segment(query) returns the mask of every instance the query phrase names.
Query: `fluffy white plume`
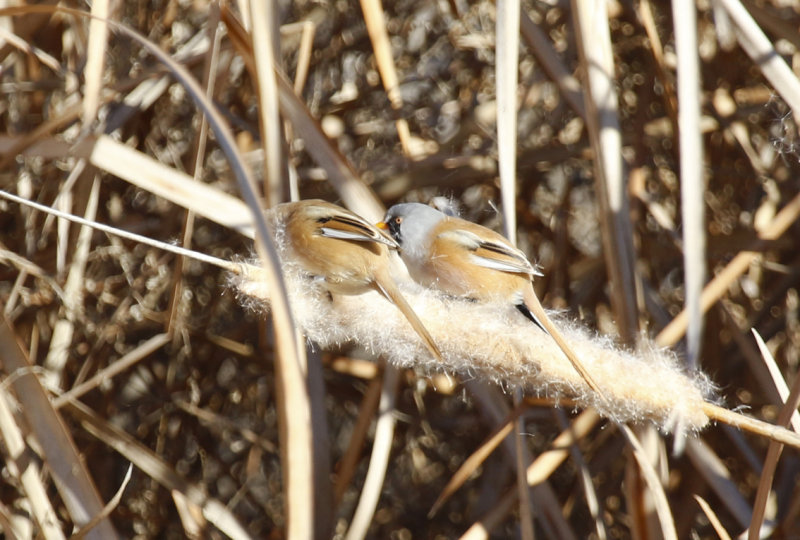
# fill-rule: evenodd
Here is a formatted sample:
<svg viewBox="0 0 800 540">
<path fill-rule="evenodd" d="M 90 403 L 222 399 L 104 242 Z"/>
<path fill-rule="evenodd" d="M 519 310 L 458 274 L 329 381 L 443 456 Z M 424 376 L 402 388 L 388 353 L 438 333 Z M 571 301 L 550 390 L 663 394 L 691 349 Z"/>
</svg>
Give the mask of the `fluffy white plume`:
<svg viewBox="0 0 800 540">
<path fill-rule="evenodd" d="M 708 423 L 701 406 L 713 389 L 709 380 L 702 374 L 687 375 L 672 352 L 651 346 L 635 353 L 619 349 L 608 339 L 596 336 L 557 315 L 551 314 L 586 367 L 603 390 L 605 400 L 592 391 L 573 368 L 556 343 L 511 306 L 476 303 L 443 295 L 436 291 L 424 289 L 406 279 L 401 286 L 406 297 L 439 346 L 445 358 L 445 366 L 432 357 L 400 312 L 380 294 L 371 292 L 355 296 L 330 296 L 319 280 L 305 274 L 294 265 L 286 264 L 284 273 L 295 320 L 308 339 L 324 348 L 355 342 L 400 367 L 412 367 L 424 373 L 443 371 L 495 381 L 506 388 L 518 386 L 528 392 L 556 399 L 571 399 L 580 407 L 594 407 L 607 418 L 622 422 L 652 421 L 665 432 L 698 431 Z M 254 266 L 236 279 L 235 287 L 248 299 L 243 302 L 257 309 L 268 309 L 269 298 Z"/>
</svg>

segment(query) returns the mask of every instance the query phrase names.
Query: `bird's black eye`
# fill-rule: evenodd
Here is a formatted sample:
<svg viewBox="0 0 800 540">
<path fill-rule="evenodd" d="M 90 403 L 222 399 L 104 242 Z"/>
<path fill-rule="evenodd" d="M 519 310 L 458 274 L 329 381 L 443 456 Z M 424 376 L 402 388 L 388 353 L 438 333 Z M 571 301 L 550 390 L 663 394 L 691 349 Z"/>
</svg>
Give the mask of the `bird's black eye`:
<svg viewBox="0 0 800 540">
<path fill-rule="evenodd" d="M 396 225 L 400 225 L 402 223 L 403 219 L 402 217 L 398 216 L 399 217 L 395 217 L 394 221 Z"/>
</svg>

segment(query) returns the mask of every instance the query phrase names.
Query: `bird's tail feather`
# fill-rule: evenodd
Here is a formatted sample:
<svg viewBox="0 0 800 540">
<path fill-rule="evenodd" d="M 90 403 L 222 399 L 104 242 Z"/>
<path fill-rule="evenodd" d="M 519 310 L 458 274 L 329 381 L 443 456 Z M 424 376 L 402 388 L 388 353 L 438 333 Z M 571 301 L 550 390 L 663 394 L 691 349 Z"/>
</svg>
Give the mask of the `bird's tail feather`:
<svg viewBox="0 0 800 540">
<path fill-rule="evenodd" d="M 563 335 L 547 315 L 532 287 L 526 292 L 524 298 L 524 310 L 520 306 L 520 310 L 536 324 L 552 337 L 567 357 L 573 366 L 593 391 L 604 397 L 602 392 L 594 379 L 580 360 L 577 355 L 567 342 Z"/>
<path fill-rule="evenodd" d="M 416 313 L 406 300 L 397 286 L 390 278 L 376 280 L 375 285 L 378 291 L 383 295 L 391 302 L 395 304 L 408 321 L 414 330 L 422 339 L 426 346 L 437 360 L 443 361 L 442 353 L 427 329 L 419 318 Z"/>
</svg>

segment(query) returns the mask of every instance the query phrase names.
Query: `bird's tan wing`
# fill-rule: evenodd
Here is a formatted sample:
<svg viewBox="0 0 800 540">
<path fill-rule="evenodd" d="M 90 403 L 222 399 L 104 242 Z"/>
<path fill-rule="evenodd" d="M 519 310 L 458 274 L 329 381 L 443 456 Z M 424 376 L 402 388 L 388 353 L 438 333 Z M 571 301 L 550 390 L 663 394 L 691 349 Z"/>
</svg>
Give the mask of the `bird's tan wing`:
<svg viewBox="0 0 800 540">
<path fill-rule="evenodd" d="M 471 230 L 477 226 L 469 222 L 459 220 L 459 227 L 443 231 L 439 236 L 439 240 L 455 243 L 469 252 L 468 258 L 469 262 L 484 267 L 505 272 L 527 274 L 532 276 L 541 275 L 529 261 L 522 252 L 512 246 L 500 235 L 482 227 L 477 231 Z"/>
<path fill-rule="evenodd" d="M 318 221 L 320 234 L 327 237 L 345 240 L 371 242 L 376 242 L 386 245 L 391 248 L 396 249 L 399 247 L 396 241 L 383 233 L 379 229 L 360 217 L 347 211 L 337 210 L 319 218 Z"/>
<path fill-rule="evenodd" d="M 295 239 L 300 232 L 306 232 L 315 235 L 336 239 L 363 242 L 373 242 L 385 245 L 393 249 L 397 249 L 398 245 L 393 239 L 385 234 L 376 227 L 356 214 L 339 206 L 320 199 L 313 199 L 279 205 L 284 208 L 283 212 L 293 217 L 284 220 L 292 224 L 307 223 L 303 227 L 303 231 L 295 231 Z"/>
</svg>

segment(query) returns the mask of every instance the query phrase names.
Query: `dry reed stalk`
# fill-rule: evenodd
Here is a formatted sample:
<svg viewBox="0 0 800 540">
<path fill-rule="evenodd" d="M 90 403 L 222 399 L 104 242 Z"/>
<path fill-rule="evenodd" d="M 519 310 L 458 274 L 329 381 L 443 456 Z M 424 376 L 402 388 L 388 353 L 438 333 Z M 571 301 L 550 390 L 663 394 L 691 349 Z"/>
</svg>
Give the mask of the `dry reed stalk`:
<svg viewBox="0 0 800 540">
<path fill-rule="evenodd" d="M 50 348 L 44 363 L 47 373 L 45 384 L 55 388 L 60 387 L 63 371 L 67 361 L 68 349 L 73 340 L 74 328 L 74 314 L 79 311 L 79 307 L 83 300 L 85 271 L 90 248 L 90 240 L 93 230 L 85 225 L 80 231 L 76 248 L 64 289 L 66 302 L 63 316 L 55 323 Z M 99 183 L 95 178 L 86 207 L 85 220 L 90 221 L 95 219 L 99 200 Z M 62 244 L 67 243 L 65 238 Z"/>
<path fill-rule="evenodd" d="M 695 494 L 695 498 L 703 511 L 713 526 L 720 539 L 721 540 L 731 540 L 730 536 L 725 530 L 716 514 L 706 500 Z"/>
<path fill-rule="evenodd" d="M 701 86 L 697 31 L 697 20 L 695 4 L 690 0 L 677 0 L 672 3 L 673 20 L 682 22 L 675 25 L 675 35 L 677 59 L 677 93 L 678 103 L 677 120 L 680 162 L 681 212 L 683 228 L 683 247 L 686 299 L 685 303 L 688 316 L 687 347 L 687 364 L 690 369 L 697 369 L 699 361 L 704 322 L 700 298 L 706 277 L 706 246 L 704 194 L 706 190 L 703 143 L 700 128 L 700 116 Z"/>
<path fill-rule="evenodd" d="M 30 361 L 18 343 L 13 329 L 4 316 L 0 324 L 0 355 L 6 375 L 19 372 L 19 376 L 11 379 L 11 387 L 14 391 L 31 430 L 42 450 L 44 460 L 74 524 L 84 526 L 103 511 L 103 506 L 93 481 L 63 420 L 53 407 L 41 383 L 31 370 Z M 109 539 L 118 537 L 110 520 L 105 518 L 86 535 L 91 539 Z"/>
<path fill-rule="evenodd" d="M 751 58 L 785 101 L 792 109 L 795 115 L 800 114 L 800 81 L 791 68 L 778 53 L 773 45 L 739 0 L 717 0 L 724 7 L 738 31 L 736 35 L 742 48 Z"/>
<path fill-rule="evenodd" d="M 538 25 L 532 21 L 528 13 L 520 13 L 521 32 L 536 58 L 542 63 L 542 67 L 551 79 L 556 82 L 565 100 L 580 118 L 586 119 L 586 111 L 584 102 L 583 91 L 579 82 L 569 71 L 559 57 L 550 41 Z"/>
<path fill-rule="evenodd" d="M 581 63 L 587 89 L 584 93 L 587 127 L 594 152 L 594 172 L 601 212 L 601 226 L 604 248 L 603 252 L 612 289 L 611 302 L 617 319 L 616 325 L 624 343 L 634 343 L 638 332 L 638 318 L 636 310 L 636 304 L 633 239 L 626 186 L 623 180 L 622 140 L 618 113 L 619 102 L 614 83 L 614 65 L 606 3 L 595 0 L 572 0 L 572 8 Z"/>
<path fill-rule="evenodd" d="M 424 156 L 421 145 L 415 144 L 412 138 L 407 120 L 401 116 L 403 107 L 403 100 L 400 92 L 398 75 L 392 55 L 391 45 L 385 23 L 382 6 L 380 0 L 361 0 L 361 7 L 374 52 L 376 61 L 386 93 L 392 108 L 397 112 L 398 117 L 395 121 L 398 137 L 401 143 L 404 154 L 412 158 L 420 158 Z"/>
<path fill-rule="evenodd" d="M 253 27 L 250 35 L 254 57 L 253 62 L 256 68 L 256 84 L 259 101 L 259 117 L 262 148 L 265 154 L 263 175 L 264 183 L 264 206 L 269 207 L 286 200 L 283 194 L 285 187 L 284 177 L 286 173 L 285 144 L 281 131 L 281 121 L 279 111 L 278 89 L 275 72 L 276 68 L 276 59 L 280 50 L 277 42 L 278 34 L 277 8 L 273 3 L 253 0 L 250 5 Z"/>
<path fill-rule="evenodd" d="M 783 450 L 783 444 L 775 441 L 771 441 L 768 448 L 754 503 L 753 515 L 748 532 L 748 540 L 756 540 L 762 537 L 766 508 L 779 458 Z M 795 377 L 791 390 L 784 405 L 781 409 L 777 419 L 777 426 L 789 426 L 800 405 L 800 377 Z"/>
<path fill-rule="evenodd" d="M 52 538 L 56 540 L 66 538 L 61 530 L 59 520 L 48 497 L 46 488 L 40 476 L 40 469 L 37 462 L 23 463 L 31 457 L 25 455 L 27 451 L 22 431 L 14 418 L 11 401 L 6 393 L 6 388 L 0 388 L 0 433 L 4 442 L 6 466 L 11 476 L 19 482 L 31 507 L 32 513 L 40 529 L 47 538 Z M 5 532 L 13 534 L 14 528 L 7 528 Z"/>
<path fill-rule="evenodd" d="M 83 103 L 82 118 L 84 129 L 88 131 L 90 124 L 95 121 L 100 102 L 100 95 L 102 88 L 102 80 L 105 62 L 105 56 L 107 48 L 108 27 L 105 21 L 111 15 L 113 0 L 100 0 L 92 3 L 91 10 L 92 18 L 89 24 L 89 31 L 86 60 L 87 64 L 84 73 L 86 82 Z"/>
</svg>

